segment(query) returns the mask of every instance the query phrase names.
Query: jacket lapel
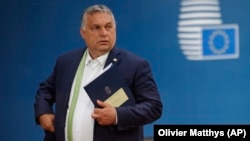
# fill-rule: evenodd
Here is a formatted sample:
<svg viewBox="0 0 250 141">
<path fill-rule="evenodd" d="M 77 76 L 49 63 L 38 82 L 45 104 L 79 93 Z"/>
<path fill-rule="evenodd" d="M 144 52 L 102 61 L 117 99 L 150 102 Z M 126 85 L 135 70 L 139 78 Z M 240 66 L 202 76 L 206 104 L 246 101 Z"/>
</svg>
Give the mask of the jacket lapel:
<svg viewBox="0 0 250 141">
<path fill-rule="evenodd" d="M 108 56 L 107 60 L 104 67 L 105 67 L 111 63 L 113 63 L 113 65 L 118 65 L 121 60 L 120 53 L 119 49 L 115 47 L 110 51 L 110 52 Z"/>
</svg>

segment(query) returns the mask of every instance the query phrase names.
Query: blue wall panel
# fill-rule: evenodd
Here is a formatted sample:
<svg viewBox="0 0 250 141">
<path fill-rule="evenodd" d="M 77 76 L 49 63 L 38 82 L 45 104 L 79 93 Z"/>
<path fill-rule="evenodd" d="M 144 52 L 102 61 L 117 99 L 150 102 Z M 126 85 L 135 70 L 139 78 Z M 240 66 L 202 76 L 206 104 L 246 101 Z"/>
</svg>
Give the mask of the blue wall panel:
<svg viewBox="0 0 250 141">
<path fill-rule="evenodd" d="M 45 78 L 51 71 L 57 57 L 64 52 L 79 47 L 84 47 L 84 43 L 79 34 L 80 16 L 83 10 L 88 6 L 92 4 L 101 3 L 108 5 L 113 11 L 116 17 L 117 23 L 117 45 L 133 52 L 147 59 L 151 64 L 164 104 L 164 111 L 162 117 L 152 124 L 145 126 L 145 136 L 150 138 L 153 134 L 153 124 L 187 124 L 198 124 L 202 123 L 213 124 L 250 124 L 250 89 L 249 85 L 250 75 L 250 50 L 249 46 L 250 42 L 249 38 L 250 30 L 250 16 L 247 16 L 250 11 L 249 6 L 250 2 L 243 0 L 223 0 L 219 1 L 220 10 L 222 17 L 223 23 L 229 23 L 238 24 L 239 28 L 239 47 L 240 53 L 239 58 L 232 59 L 218 60 L 195 61 L 187 60 L 180 47 L 178 41 L 177 32 L 181 4 L 181 0 L 136 0 L 119 1 L 107 0 L 99 0 L 87 1 L 77 0 L 72 2 L 68 1 L 50 0 L 2 0 L 0 3 L 0 67 L 0 122 L 0 141 L 14 141 L 23 140 L 28 141 L 41 140 L 43 135 L 41 128 L 35 124 L 34 118 L 33 105 L 35 92 L 38 87 L 39 82 Z"/>
</svg>

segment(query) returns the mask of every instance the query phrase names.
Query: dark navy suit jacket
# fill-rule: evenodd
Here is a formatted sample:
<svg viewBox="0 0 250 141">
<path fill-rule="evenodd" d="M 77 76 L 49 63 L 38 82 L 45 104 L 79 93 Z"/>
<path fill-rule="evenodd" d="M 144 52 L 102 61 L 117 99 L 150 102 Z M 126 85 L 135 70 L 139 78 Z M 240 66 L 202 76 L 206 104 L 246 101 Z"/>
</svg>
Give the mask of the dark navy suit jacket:
<svg viewBox="0 0 250 141">
<path fill-rule="evenodd" d="M 143 125 L 154 122 L 156 120 L 162 115 L 162 104 L 157 86 L 153 78 L 151 68 L 149 64 L 146 60 L 120 48 L 114 47 L 109 54 L 105 65 L 112 63 L 118 67 L 134 96 L 136 101 L 136 105 L 127 107 L 122 107 L 116 108 L 117 112 L 118 121 L 117 125 L 107 126 L 101 126 L 95 121 L 94 134 L 94 141 L 143 141 Z M 66 118 L 66 113 L 68 106 L 69 97 L 73 80 L 79 63 L 86 48 L 81 48 L 69 52 L 62 55 L 57 59 L 56 64 L 50 76 L 44 81 L 40 83 L 40 87 L 37 91 L 36 97 L 34 105 L 36 122 L 39 124 L 38 119 L 39 115 L 48 113 L 55 114 L 54 127 L 55 125 L 55 133 L 50 133 L 45 131 L 45 140 L 50 141 L 65 141 L 65 135 L 64 131 Z M 54 103 L 56 107 L 53 107 Z"/>
</svg>

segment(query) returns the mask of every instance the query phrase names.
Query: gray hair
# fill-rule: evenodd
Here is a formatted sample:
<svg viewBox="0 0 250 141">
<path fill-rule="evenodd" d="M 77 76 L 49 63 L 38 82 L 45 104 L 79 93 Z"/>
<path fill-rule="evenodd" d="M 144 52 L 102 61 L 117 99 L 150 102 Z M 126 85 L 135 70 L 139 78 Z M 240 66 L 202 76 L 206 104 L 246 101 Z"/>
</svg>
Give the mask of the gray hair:
<svg viewBox="0 0 250 141">
<path fill-rule="evenodd" d="M 116 24 L 115 19 L 113 14 L 111 10 L 111 9 L 104 5 L 95 5 L 88 7 L 84 12 L 81 17 L 81 28 L 85 29 L 86 18 L 88 14 L 89 15 L 90 15 L 96 12 L 99 12 L 106 13 L 112 16 L 112 18 L 116 26 Z"/>
</svg>

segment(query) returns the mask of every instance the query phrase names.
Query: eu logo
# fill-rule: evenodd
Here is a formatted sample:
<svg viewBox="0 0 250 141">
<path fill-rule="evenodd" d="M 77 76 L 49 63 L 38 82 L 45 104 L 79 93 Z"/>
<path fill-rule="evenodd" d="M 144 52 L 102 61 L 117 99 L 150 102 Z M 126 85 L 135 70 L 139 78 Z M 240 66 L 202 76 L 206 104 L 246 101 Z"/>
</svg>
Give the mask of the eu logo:
<svg viewBox="0 0 250 141">
<path fill-rule="evenodd" d="M 239 29 L 237 24 L 224 24 L 222 20 L 221 12 L 220 11 L 221 7 L 219 4 L 219 0 L 208 0 L 204 1 L 198 0 L 181 0 L 180 9 L 179 19 L 178 24 L 178 35 L 180 48 L 185 56 L 187 60 L 193 61 L 204 60 L 209 60 L 232 59 L 237 59 L 239 56 Z"/>
<path fill-rule="evenodd" d="M 201 40 L 202 53 L 203 59 L 227 59 L 238 58 L 239 56 L 239 40 L 238 26 L 235 24 L 231 24 L 233 25 L 227 25 L 207 26 L 203 26 L 201 30 L 202 42 Z"/>
</svg>

